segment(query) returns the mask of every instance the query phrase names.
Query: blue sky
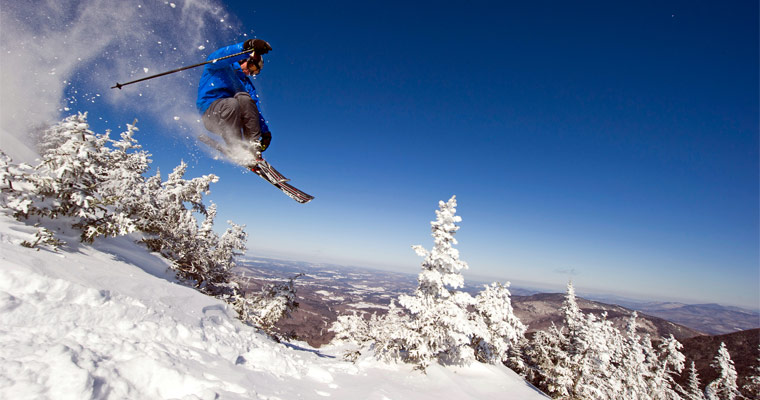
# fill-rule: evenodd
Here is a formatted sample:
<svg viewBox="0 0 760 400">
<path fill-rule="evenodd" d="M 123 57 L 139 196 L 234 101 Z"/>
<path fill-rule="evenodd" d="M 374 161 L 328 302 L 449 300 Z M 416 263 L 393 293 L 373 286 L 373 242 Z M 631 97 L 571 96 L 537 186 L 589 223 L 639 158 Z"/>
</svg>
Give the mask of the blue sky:
<svg viewBox="0 0 760 400">
<path fill-rule="evenodd" d="M 137 116 L 141 142 L 165 174 L 182 160 L 189 163 L 188 177 L 211 173 L 221 177 L 208 199 L 219 205 L 218 228 L 228 219 L 247 225 L 252 255 L 378 267 L 417 273 L 420 260 L 409 247 L 418 243 L 430 249 L 429 224 L 439 201 L 456 195 L 463 220 L 458 236 L 461 258 L 471 264 L 468 274 L 514 281 L 514 285 L 562 290 L 569 278 L 581 290 L 659 298 L 760 307 L 758 256 L 758 7 L 755 1 L 713 2 L 484 2 L 297 2 L 227 1 L 201 11 L 205 24 L 196 29 L 177 15 L 199 2 L 133 2 L 152 17 L 138 15 L 121 25 L 143 24 L 138 47 L 113 34 L 119 45 L 86 58 L 87 68 L 74 62 L 63 92 L 71 111 L 88 110 L 94 130 L 118 130 Z M 200 68 L 113 93 L 102 82 L 116 83 L 202 61 L 213 49 L 252 37 L 266 39 L 273 48 L 256 83 L 274 140 L 265 156 L 299 187 L 317 197 L 311 204 L 299 205 L 253 175 L 211 156 L 192 139 L 202 128 L 191 115 Z M 74 3 L 100 8 L 98 0 Z"/>
</svg>

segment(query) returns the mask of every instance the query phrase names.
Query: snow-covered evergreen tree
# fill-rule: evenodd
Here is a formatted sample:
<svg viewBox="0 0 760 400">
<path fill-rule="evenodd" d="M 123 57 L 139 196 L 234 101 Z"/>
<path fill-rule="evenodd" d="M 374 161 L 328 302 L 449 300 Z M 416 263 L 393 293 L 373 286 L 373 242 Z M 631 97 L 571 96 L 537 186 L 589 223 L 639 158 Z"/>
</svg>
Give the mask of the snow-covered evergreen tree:
<svg viewBox="0 0 760 400">
<path fill-rule="evenodd" d="M 600 317 L 590 314 L 584 314 L 578 305 L 573 285 L 569 282 L 562 310 L 564 325 L 562 329 L 552 326 L 549 330 L 537 332 L 524 351 L 527 369 L 526 377 L 540 388 L 555 398 L 570 399 L 678 399 L 678 386 L 671 377 L 683 369 L 684 356 L 679 352 L 681 345 L 672 336 L 664 340 L 657 352 L 648 336 L 641 337 L 636 331 L 636 313 L 633 314 L 624 333 L 615 328 L 603 313 Z"/>
<path fill-rule="evenodd" d="M 685 364 L 685 357 L 680 351 L 683 347 L 681 343 L 671 334 L 661 342 L 657 358 L 653 365 L 653 370 L 651 382 L 652 386 L 651 392 L 654 399 L 673 400 L 679 399 L 678 391 L 679 387 L 673 378 L 682 372 Z"/>
<path fill-rule="evenodd" d="M 183 161 L 170 175 L 165 182 L 161 182 L 160 172 L 146 181 L 145 187 L 151 198 L 150 202 L 136 201 L 125 206 L 128 213 L 135 221 L 137 228 L 146 234 L 142 241 L 152 250 L 160 253 L 174 262 L 180 278 L 193 282 L 196 287 L 209 294 L 216 295 L 225 293 L 228 286 L 230 264 L 234 251 L 245 252 L 245 235 L 241 227 L 235 226 L 226 232 L 226 237 L 222 240 L 211 230 L 216 212 L 214 204 L 207 209 L 203 202 L 203 195 L 209 193 L 210 184 L 219 181 L 215 175 L 209 175 L 185 181 L 184 176 L 187 166 Z M 198 213 L 204 217 L 204 221 L 199 226 L 193 213 Z"/>
<path fill-rule="evenodd" d="M 277 284 L 270 284 L 263 286 L 258 293 L 250 293 L 243 295 L 235 296 L 232 303 L 238 312 L 240 319 L 251 324 L 259 327 L 270 333 L 274 333 L 273 328 L 276 322 L 285 317 L 290 317 L 292 312 L 298 308 L 299 304 L 296 299 L 295 279 L 303 275 L 299 274 L 290 278 L 287 283 Z"/>
<path fill-rule="evenodd" d="M 109 141 L 108 134 L 96 135 L 90 130 L 86 120 L 86 114 L 81 113 L 69 117 L 45 132 L 42 137 L 42 161 L 37 167 L 37 173 L 26 178 L 35 188 L 27 194 L 27 198 L 31 203 L 27 214 L 23 216 L 36 215 L 48 218 L 57 218 L 68 217 L 74 219 L 74 225 L 82 230 L 82 240 L 91 241 L 98 235 L 109 236 L 122 235 L 135 230 L 134 224 L 125 214 L 108 207 L 114 200 L 107 197 L 101 190 L 109 179 L 108 172 L 116 167 L 111 158 L 111 149 L 107 147 Z"/>
<path fill-rule="evenodd" d="M 637 313 L 633 312 L 626 327 L 620 348 L 620 353 L 617 363 L 617 367 L 614 372 L 615 381 L 619 382 L 620 388 L 620 393 L 622 398 L 641 399 L 645 399 L 649 398 L 647 380 L 650 374 L 650 370 L 642 341 L 636 330 L 637 324 Z"/>
<path fill-rule="evenodd" d="M 33 185 L 29 182 L 29 178 L 37 173 L 34 168 L 26 164 L 17 165 L 12 163 L 12 159 L 0 150 L 0 206 L 8 210 L 19 219 L 30 215 L 35 200 L 37 199 L 33 192 Z"/>
<path fill-rule="evenodd" d="M 19 182 L 24 182 L 26 173 L 21 172 L 17 166 L 13 165 L 11 158 L 0 149 L 0 193 L 2 193 L 2 199 L 5 199 L 8 194 L 15 191 L 20 188 L 14 188 L 14 183 Z M 3 206 L 8 207 L 8 203 L 4 200 Z M 31 167 L 25 166 L 28 170 Z"/>
<path fill-rule="evenodd" d="M 335 339 L 350 342 L 359 345 L 372 341 L 375 336 L 375 334 L 370 331 L 370 325 L 367 320 L 364 319 L 362 315 L 353 310 L 351 314 L 339 315 L 336 320 L 328 330 L 335 333 Z M 378 318 L 376 314 L 372 314 L 372 318 L 376 319 Z"/>
<path fill-rule="evenodd" d="M 573 383 L 573 377 L 569 355 L 566 351 L 567 345 L 567 338 L 562 330 L 553 324 L 548 330 L 536 332 L 532 339 L 523 351 L 526 360 L 527 368 L 526 378 L 546 393 L 555 398 L 567 398 L 570 394 L 569 390 Z"/>
<path fill-rule="evenodd" d="M 398 359 L 415 364 L 423 370 L 433 362 L 445 364 L 468 364 L 477 360 L 494 363 L 509 361 L 514 365 L 522 364 L 516 344 L 524 338 L 525 327 L 513 313 L 509 292 L 506 286 L 496 283 L 488 287 L 476 298 L 458 289 L 463 287 L 464 281 L 461 271 L 468 267 L 464 261 L 460 260 L 454 235 L 459 228 L 456 224 L 462 220 L 456 213 L 456 196 L 446 202 L 440 201 L 435 220 L 431 222 L 434 245 L 430 252 L 419 246 L 413 247 L 418 254 L 424 258 L 418 280 L 418 286 L 413 295 L 403 295 L 399 297 L 398 306 L 392 300 L 388 313 L 382 316 L 372 315 L 368 320 L 357 314 L 342 316 L 330 327 L 337 339 L 351 341 L 366 345 L 370 343 L 375 355 L 388 360 Z"/>
<path fill-rule="evenodd" d="M 399 304 L 410 312 L 411 318 L 407 327 L 410 332 L 405 341 L 405 349 L 408 359 L 424 368 L 434 360 L 452 364 L 467 364 L 474 361 L 474 354 L 470 346 L 473 335 L 473 329 L 467 308 L 475 304 L 474 300 L 468 293 L 457 290 L 463 286 L 464 280 L 461 271 L 468 268 L 467 264 L 459 259 L 459 251 L 453 247 L 458 243 L 454 236 L 459 227 L 457 224 L 462 218 L 456 215 L 456 197 L 454 196 L 447 202 L 440 201 L 435 220 L 431 222 L 434 247 L 429 252 L 420 246 L 412 246 L 419 256 L 423 256 L 422 271 L 418 277 L 418 287 L 413 296 L 403 295 L 399 297 Z"/>
<path fill-rule="evenodd" d="M 366 323 L 366 331 L 371 337 L 371 343 L 372 349 L 377 357 L 386 361 L 399 360 L 403 360 L 408 361 L 406 350 L 409 342 L 421 342 L 417 337 L 419 333 L 409 328 L 410 320 L 409 314 L 403 309 L 397 306 L 395 301 L 391 300 L 388 311 L 385 315 L 378 317 L 374 312 Z"/>
<path fill-rule="evenodd" d="M 732 400 L 740 396 L 737 385 L 737 373 L 735 369 L 734 364 L 724 343 L 722 342 L 718 350 L 718 352 L 711 366 L 715 368 L 719 375 L 716 379 L 708 384 L 705 391 L 707 400 Z"/>
<path fill-rule="evenodd" d="M 505 362 L 509 360 L 510 350 L 515 348 L 518 343 L 524 338 L 524 334 L 527 328 L 514 314 L 509 291 L 509 281 L 505 285 L 495 282 L 490 285 L 485 286 L 485 290 L 481 291 L 475 299 L 476 322 L 482 322 L 476 325 L 476 335 L 472 343 L 479 361 L 492 363 L 497 362 Z M 510 364 L 518 362 L 513 356 Z"/>
<path fill-rule="evenodd" d="M 689 375 L 686 388 L 682 388 L 681 391 L 685 400 L 706 400 L 704 392 L 700 387 L 700 382 L 697 370 L 696 369 L 695 364 L 692 360 L 689 370 Z"/>
<path fill-rule="evenodd" d="M 755 365 L 751 369 L 751 375 L 747 379 L 747 383 L 743 387 L 744 391 L 752 398 L 760 398 L 760 346 L 758 346 L 758 351 Z"/>
<path fill-rule="evenodd" d="M 614 330 L 604 314 L 601 319 L 591 314 L 585 315 L 578 306 L 573 285 L 569 283 L 567 289 L 566 297 L 562 308 L 565 326 L 568 331 L 566 335 L 567 340 L 565 351 L 568 356 L 572 382 L 571 386 L 567 388 L 570 398 L 606 398 L 605 394 L 612 390 L 609 386 L 612 369 L 610 365 L 614 349 L 610 347 L 610 343 L 615 340 L 610 337 Z"/>
</svg>

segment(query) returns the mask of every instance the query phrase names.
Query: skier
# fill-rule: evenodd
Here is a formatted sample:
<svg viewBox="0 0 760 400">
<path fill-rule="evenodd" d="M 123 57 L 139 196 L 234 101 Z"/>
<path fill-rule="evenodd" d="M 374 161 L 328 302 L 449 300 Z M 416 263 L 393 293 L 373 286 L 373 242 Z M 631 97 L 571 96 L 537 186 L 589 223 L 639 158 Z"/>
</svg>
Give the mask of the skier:
<svg viewBox="0 0 760 400">
<path fill-rule="evenodd" d="M 249 76 L 259 75 L 263 66 L 262 56 L 273 49 L 266 41 L 259 39 L 250 39 L 240 43 L 218 49 L 209 56 L 208 61 L 250 50 L 250 56 L 239 60 L 232 58 L 206 64 L 198 88 L 198 93 L 196 105 L 206 129 L 221 136 L 230 150 L 240 146 L 251 152 L 257 161 L 262 160 L 261 153 L 268 148 L 271 141 L 271 133 L 260 111 L 259 100 L 254 86 Z"/>
</svg>

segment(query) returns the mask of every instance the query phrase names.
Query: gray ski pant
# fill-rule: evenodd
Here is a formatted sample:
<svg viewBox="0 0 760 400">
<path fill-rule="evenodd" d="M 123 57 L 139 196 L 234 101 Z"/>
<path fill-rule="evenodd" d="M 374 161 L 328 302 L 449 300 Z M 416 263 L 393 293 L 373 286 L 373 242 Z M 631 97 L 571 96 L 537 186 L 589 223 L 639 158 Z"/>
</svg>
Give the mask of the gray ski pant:
<svg viewBox="0 0 760 400">
<path fill-rule="evenodd" d="M 254 101 L 247 92 L 238 92 L 231 98 L 225 98 L 214 101 L 205 112 L 202 117 L 205 128 L 211 132 L 222 136 L 228 146 L 233 146 L 242 141 L 248 143 L 252 141 L 257 140 L 261 137 L 261 131 L 259 119 L 259 112 Z"/>
</svg>

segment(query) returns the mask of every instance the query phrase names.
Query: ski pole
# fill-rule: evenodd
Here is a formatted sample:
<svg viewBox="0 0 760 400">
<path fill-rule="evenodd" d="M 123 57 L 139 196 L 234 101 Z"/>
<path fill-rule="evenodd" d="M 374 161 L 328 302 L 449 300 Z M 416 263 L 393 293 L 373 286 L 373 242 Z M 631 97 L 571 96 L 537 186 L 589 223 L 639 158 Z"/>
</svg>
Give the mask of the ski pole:
<svg viewBox="0 0 760 400">
<path fill-rule="evenodd" d="M 174 73 L 216 62 L 222 60 L 239 56 L 249 53 L 253 53 L 253 49 L 219 58 L 196 64 L 179 68 L 174 70 L 164 72 L 150 76 L 128 82 L 121 84 L 117 82 L 116 85 L 111 87 L 111 89 L 117 88 L 120 89 L 124 86 L 136 83 L 155 78 Z"/>
</svg>

